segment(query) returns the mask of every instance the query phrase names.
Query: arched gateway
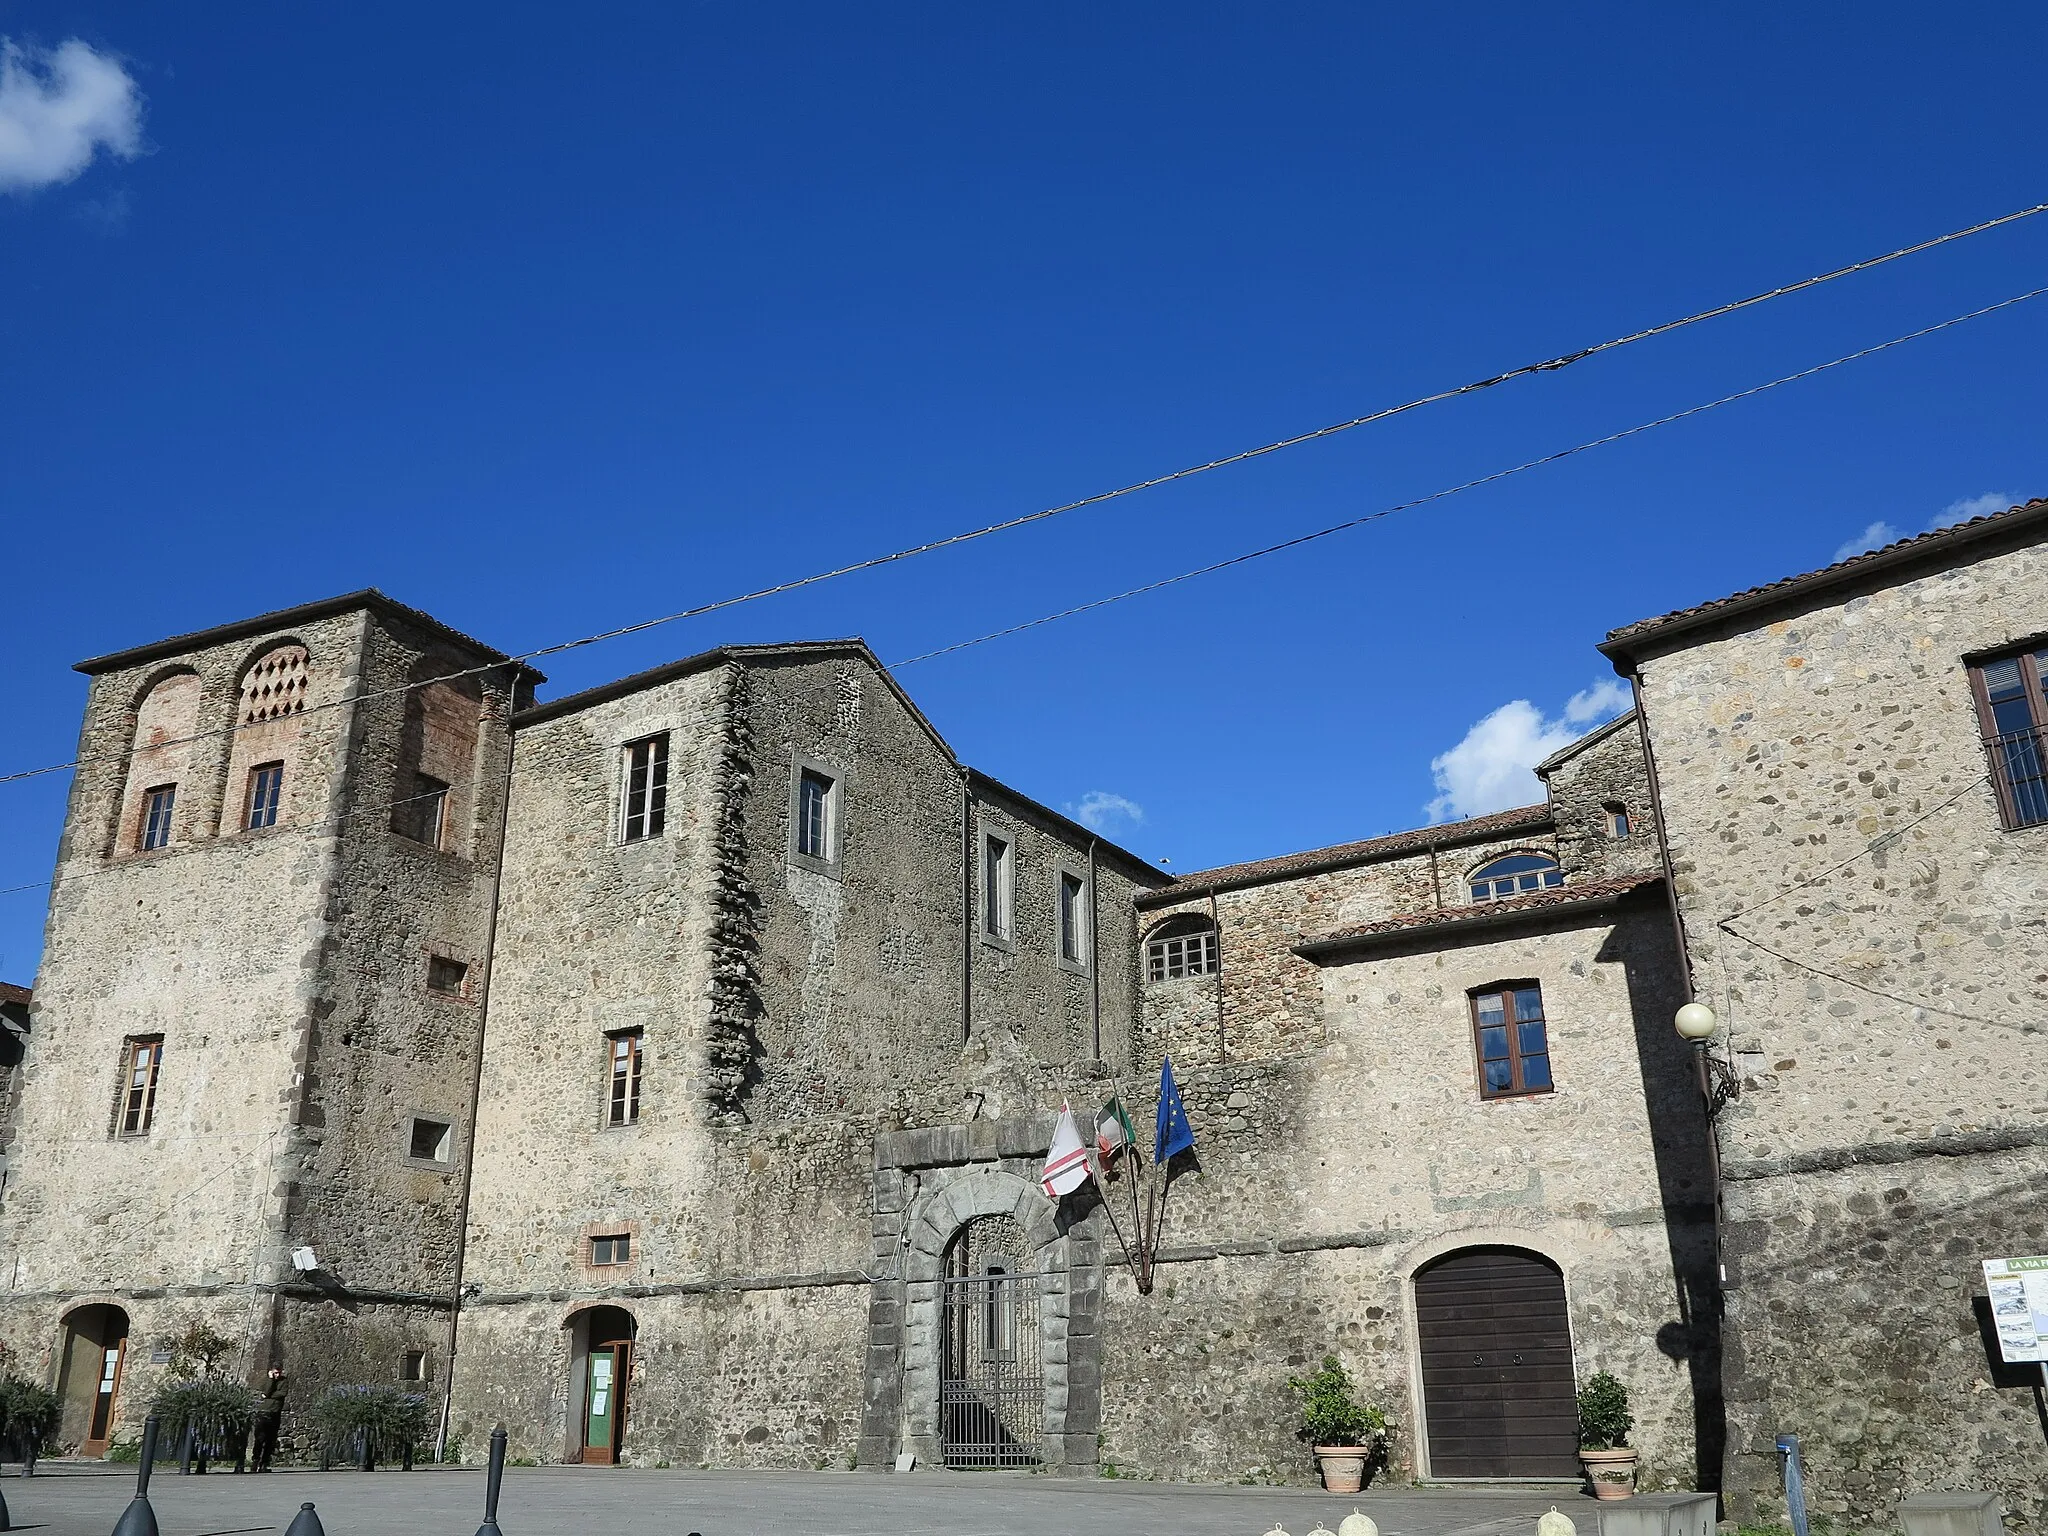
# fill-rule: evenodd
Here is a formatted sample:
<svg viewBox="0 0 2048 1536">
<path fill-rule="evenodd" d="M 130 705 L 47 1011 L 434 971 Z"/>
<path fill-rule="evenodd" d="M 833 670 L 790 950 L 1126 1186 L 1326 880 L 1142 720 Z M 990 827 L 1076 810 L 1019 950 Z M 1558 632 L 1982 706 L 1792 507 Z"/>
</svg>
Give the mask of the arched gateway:
<svg viewBox="0 0 2048 1536">
<path fill-rule="evenodd" d="M 1039 1278 L 1028 1254 L 1023 1226 L 1009 1215 L 989 1215 L 967 1221 L 948 1248 L 941 1288 L 940 1432 L 945 1466 L 956 1468 L 1031 1466 L 1040 1462 L 1046 1392 L 1042 1367 Z"/>
</svg>

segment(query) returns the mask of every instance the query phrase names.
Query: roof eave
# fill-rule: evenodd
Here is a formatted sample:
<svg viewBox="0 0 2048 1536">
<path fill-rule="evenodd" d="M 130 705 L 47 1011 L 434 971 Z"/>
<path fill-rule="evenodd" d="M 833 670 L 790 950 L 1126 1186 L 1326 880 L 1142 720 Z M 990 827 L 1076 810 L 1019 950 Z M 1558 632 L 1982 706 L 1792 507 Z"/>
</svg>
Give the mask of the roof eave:
<svg viewBox="0 0 2048 1536">
<path fill-rule="evenodd" d="M 1296 945 L 1292 952 L 1317 964 L 1339 956 L 1355 956 L 1372 950 L 1399 947 L 1421 940 L 1464 937 L 1481 932 L 1574 920 L 1604 912 L 1645 887 L 1658 882 L 1663 877 L 1650 874 L 1639 881 L 1574 900 L 1465 916 L 1437 922 L 1424 922 L 1374 933 L 1333 936 Z"/>
<path fill-rule="evenodd" d="M 1933 569 L 1955 564 L 1960 553 L 1981 554 L 1982 547 L 2008 544 L 2017 547 L 2039 542 L 2048 528 L 2048 498 L 2038 498 L 2008 511 L 1915 538 L 1750 592 L 1704 604 L 1659 620 L 1648 620 L 1613 631 L 1597 648 L 1623 677 L 1633 676 L 1637 662 L 1648 655 L 1669 653 L 1690 637 L 1775 608 L 1812 606 L 1814 598 L 1868 584 L 1874 576 L 1895 579 L 1900 571 L 1917 567 Z"/>
<path fill-rule="evenodd" d="M 1077 840 L 1094 842 L 1098 852 L 1112 855 L 1156 884 L 1170 880 L 1170 876 L 1132 851 L 1024 793 L 975 768 L 965 766 L 964 771 L 970 786 L 982 786 L 1026 806 L 1054 823 Z"/>
</svg>

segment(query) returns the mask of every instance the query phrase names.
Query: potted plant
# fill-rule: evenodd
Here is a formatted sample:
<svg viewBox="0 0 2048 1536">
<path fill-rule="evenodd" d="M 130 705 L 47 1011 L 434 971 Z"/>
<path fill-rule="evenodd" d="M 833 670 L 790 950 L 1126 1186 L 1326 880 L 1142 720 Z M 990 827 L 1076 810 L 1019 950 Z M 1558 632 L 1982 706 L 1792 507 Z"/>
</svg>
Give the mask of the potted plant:
<svg viewBox="0 0 2048 1536">
<path fill-rule="evenodd" d="M 31 1470 L 46 1441 L 55 1431 L 61 1417 L 60 1401 L 49 1389 L 9 1372 L 0 1378 L 0 1460 L 21 1462 L 25 1471 Z"/>
<path fill-rule="evenodd" d="M 1577 1395 L 1582 1465 L 1595 1498 L 1609 1500 L 1630 1498 L 1633 1490 L 1638 1452 L 1625 1444 L 1633 1423 L 1626 1387 L 1610 1373 L 1602 1371 L 1589 1378 Z"/>
<path fill-rule="evenodd" d="M 167 1384 L 151 1399 L 151 1412 L 158 1417 L 167 1445 L 179 1447 L 181 1454 L 196 1462 L 196 1469 L 203 1473 L 210 1460 L 242 1459 L 255 1408 L 254 1394 L 236 1382 L 204 1377 Z"/>
<path fill-rule="evenodd" d="M 1359 1404 L 1353 1396 L 1352 1380 L 1334 1355 L 1325 1356 L 1321 1369 L 1307 1376 L 1290 1378 L 1287 1385 L 1301 1403 L 1302 1421 L 1301 1437 L 1310 1442 L 1326 1490 L 1335 1493 L 1358 1492 L 1363 1485 L 1369 1463 L 1378 1456 L 1389 1428 L 1387 1417 L 1378 1406 Z"/>
<path fill-rule="evenodd" d="M 362 1471 L 373 1471 L 378 1461 L 397 1459 L 409 1471 L 416 1446 L 426 1437 L 432 1420 L 426 1397 L 388 1385 L 346 1385 L 335 1387 L 313 1405 L 312 1417 L 323 1438 L 322 1467 L 341 1456 L 353 1461 Z"/>
</svg>

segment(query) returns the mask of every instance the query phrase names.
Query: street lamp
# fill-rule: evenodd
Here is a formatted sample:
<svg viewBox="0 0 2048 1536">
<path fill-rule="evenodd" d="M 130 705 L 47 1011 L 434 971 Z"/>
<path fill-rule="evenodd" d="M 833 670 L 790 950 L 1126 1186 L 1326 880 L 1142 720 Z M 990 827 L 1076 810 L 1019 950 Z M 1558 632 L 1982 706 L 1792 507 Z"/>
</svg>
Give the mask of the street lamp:
<svg viewBox="0 0 2048 1536">
<path fill-rule="evenodd" d="M 1717 1018 L 1711 1007 L 1693 1000 L 1676 1010 L 1674 1025 L 1679 1036 L 1693 1047 L 1700 1088 L 1709 1118 L 1716 1116 L 1728 1101 L 1739 1095 L 1739 1082 L 1727 1064 L 1709 1053 L 1707 1045 L 1717 1026 Z"/>
</svg>

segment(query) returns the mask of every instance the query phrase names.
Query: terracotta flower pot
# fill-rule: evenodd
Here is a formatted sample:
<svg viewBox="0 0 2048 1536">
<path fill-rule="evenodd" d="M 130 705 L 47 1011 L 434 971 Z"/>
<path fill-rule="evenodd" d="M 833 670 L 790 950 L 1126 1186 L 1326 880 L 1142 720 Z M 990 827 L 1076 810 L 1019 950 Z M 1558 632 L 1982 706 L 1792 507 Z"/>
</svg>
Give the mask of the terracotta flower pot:
<svg viewBox="0 0 2048 1536">
<path fill-rule="evenodd" d="M 1614 1500 L 1630 1498 L 1633 1492 L 1638 1453 L 1634 1448 L 1619 1447 L 1608 1449 L 1581 1448 L 1580 1458 L 1595 1499 Z"/>
<path fill-rule="evenodd" d="M 1326 1491 L 1333 1493 L 1354 1493 L 1361 1490 L 1366 1462 L 1372 1448 L 1367 1446 L 1319 1446 L 1312 1449 Z"/>
</svg>

